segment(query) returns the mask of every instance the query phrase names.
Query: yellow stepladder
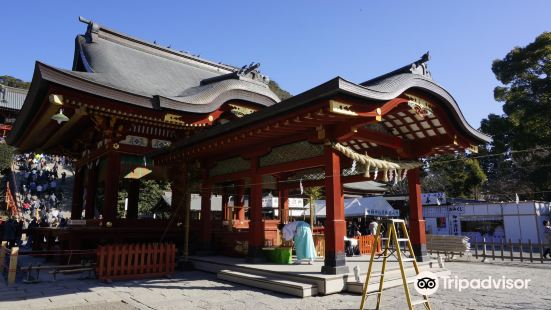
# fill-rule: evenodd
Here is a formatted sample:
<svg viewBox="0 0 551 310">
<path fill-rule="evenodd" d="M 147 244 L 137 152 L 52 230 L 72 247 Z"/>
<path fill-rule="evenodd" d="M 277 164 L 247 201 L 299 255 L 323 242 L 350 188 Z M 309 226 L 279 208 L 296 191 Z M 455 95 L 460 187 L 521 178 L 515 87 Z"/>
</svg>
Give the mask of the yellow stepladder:
<svg viewBox="0 0 551 310">
<path fill-rule="evenodd" d="M 375 276 L 380 276 L 379 287 L 377 293 L 377 298 L 376 309 L 380 309 L 387 259 L 390 255 L 390 241 L 392 240 L 395 247 L 395 251 L 400 270 L 407 303 L 410 310 L 412 310 L 415 305 L 423 304 L 427 310 L 431 310 L 430 304 L 427 296 L 423 294 L 423 299 L 416 301 L 412 301 L 407 281 L 407 277 L 402 263 L 412 261 L 417 276 L 419 274 L 419 270 L 404 220 L 398 219 L 390 219 L 379 222 L 376 233 L 374 237 L 374 244 L 372 247 L 370 261 L 363 289 L 360 310 L 363 310 L 367 296 L 368 285 L 371 275 L 376 249 L 379 239 L 382 223 L 386 224 L 386 236 L 380 239 L 385 243 L 382 255 L 383 256 L 383 260 L 380 274 L 372 275 Z M 402 252 L 399 242 L 406 242 L 412 258 L 402 258 Z M 403 238 L 398 238 L 398 230 L 396 225 L 399 225 Z"/>
</svg>

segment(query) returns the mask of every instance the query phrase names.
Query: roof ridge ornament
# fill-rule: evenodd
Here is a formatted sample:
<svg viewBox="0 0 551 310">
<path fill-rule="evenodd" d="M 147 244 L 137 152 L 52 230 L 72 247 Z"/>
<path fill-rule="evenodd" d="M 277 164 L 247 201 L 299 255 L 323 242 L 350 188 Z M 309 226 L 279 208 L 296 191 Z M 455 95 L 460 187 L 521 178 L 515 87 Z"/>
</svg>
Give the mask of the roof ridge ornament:
<svg viewBox="0 0 551 310">
<path fill-rule="evenodd" d="M 411 73 L 421 75 L 432 79 L 432 77 L 427 64 L 430 59 L 430 55 L 428 50 L 426 53 L 422 55 L 420 59 L 412 63 L 410 69 L 409 69 Z"/>
<path fill-rule="evenodd" d="M 79 21 L 88 25 L 86 33 L 89 37 L 91 41 L 92 42 L 96 41 L 99 33 L 100 25 L 92 21 L 81 16 L 79 16 Z"/>
<path fill-rule="evenodd" d="M 257 84 L 261 83 L 267 85 L 269 84 L 270 80 L 268 76 L 261 74 L 258 68 L 260 67 L 260 63 L 251 62 L 249 65 L 245 65 L 238 69 L 233 72 L 226 74 L 205 79 L 201 80 L 201 85 L 206 85 L 212 83 L 218 82 L 224 80 L 232 79 L 252 81 L 256 82 Z"/>
<path fill-rule="evenodd" d="M 376 84 L 388 78 L 402 74 L 406 73 L 407 74 L 413 74 L 420 75 L 429 79 L 432 79 L 431 73 L 428 69 L 427 63 L 430 59 L 430 55 L 428 51 L 422 55 L 420 59 L 414 62 L 392 71 L 382 75 L 376 77 L 359 84 L 363 86 L 368 86 Z"/>
<path fill-rule="evenodd" d="M 251 72 L 255 71 L 259 71 L 257 70 L 260 66 L 260 63 L 256 62 L 258 63 L 251 62 L 249 65 L 245 65 L 238 70 L 237 73 L 240 76 L 245 76 Z"/>
</svg>

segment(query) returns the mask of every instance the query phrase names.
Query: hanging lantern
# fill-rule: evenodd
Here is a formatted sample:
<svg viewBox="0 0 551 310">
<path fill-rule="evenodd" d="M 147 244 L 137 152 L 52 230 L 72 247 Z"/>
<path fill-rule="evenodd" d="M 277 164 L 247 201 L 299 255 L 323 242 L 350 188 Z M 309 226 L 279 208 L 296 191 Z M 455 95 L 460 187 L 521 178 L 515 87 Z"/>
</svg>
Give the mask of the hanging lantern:
<svg viewBox="0 0 551 310">
<path fill-rule="evenodd" d="M 60 109 L 58 113 L 52 116 L 51 119 L 57 121 L 58 124 L 60 124 L 69 120 L 69 118 L 65 115 L 63 113 L 63 109 Z"/>
</svg>

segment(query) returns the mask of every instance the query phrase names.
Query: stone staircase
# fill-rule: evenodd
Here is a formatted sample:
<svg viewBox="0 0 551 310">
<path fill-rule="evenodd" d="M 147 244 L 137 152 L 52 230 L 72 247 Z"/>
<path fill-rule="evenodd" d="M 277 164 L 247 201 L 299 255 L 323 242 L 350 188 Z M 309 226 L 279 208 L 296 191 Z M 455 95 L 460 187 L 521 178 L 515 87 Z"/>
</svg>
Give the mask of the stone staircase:
<svg viewBox="0 0 551 310">
<path fill-rule="evenodd" d="M 299 297 L 305 297 L 345 292 L 356 294 L 361 294 L 366 275 L 368 262 L 351 262 L 351 264 L 358 264 L 363 268 L 360 273 L 360 282 L 356 282 L 353 274 L 341 275 L 327 275 L 319 273 L 322 261 L 318 262 L 316 268 L 302 271 L 298 270 L 291 272 L 282 270 L 281 265 L 246 264 L 234 259 L 219 257 L 196 257 L 190 258 L 195 269 L 216 274 L 218 278 L 222 280 Z M 386 271 L 384 285 L 385 289 L 402 285 L 401 273 L 397 265 Z M 449 275 L 450 271 L 438 267 L 437 261 L 431 262 L 419 262 L 418 265 L 421 271 L 430 271 L 439 276 Z M 371 278 L 368 293 L 377 292 L 380 278 L 375 276 L 380 265 L 376 265 Z M 413 282 L 415 275 L 415 271 L 412 264 L 407 264 L 405 270 L 409 283 Z M 290 268 L 303 268 L 307 266 L 294 266 Z"/>
<path fill-rule="evenodd" d="M 249 272 L 240 272 L 228 270 L 223 270 L 217 273 L 217 278 L 230 282 L 232 282 L 263 289 L 291 295 L 303 298 L 318 295 L 318 289 L 317 285 L 308 283 L 293 281 L 289 280 L 288 277 L 283 277 L 275 275 L 260 275 Z"/>
</svg>

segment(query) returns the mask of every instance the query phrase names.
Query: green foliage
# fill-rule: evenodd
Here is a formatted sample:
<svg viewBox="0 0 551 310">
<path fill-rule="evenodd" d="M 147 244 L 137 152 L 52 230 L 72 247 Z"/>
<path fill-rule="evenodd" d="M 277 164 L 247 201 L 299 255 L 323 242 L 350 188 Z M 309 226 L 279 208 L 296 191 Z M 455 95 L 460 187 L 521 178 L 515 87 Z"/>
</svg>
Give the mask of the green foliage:
<svg viewBox="0 0 551 310">
<path fill-rule="evenodd" d="M 14 151 L 13 147 L 10 146 L 4 143 L 0 143 L 0 173 L 5 174 L 7 170 L 11 168 L 13 161 Z"/>
<path fill-rule="evenodd" d="M 0 76 L 0 84 L 2 84 L 6 86 L 21 88 L 29 89 L 31 83 L 23 81 L 19 79 L 6 75 L 2 75 L 4 76 Z"/>
<path fill-rule="evenodd" d="M 493 137 L 493 142 L 486 146 L 485 152 L 492 154 L 506 153 L 507 155 L 485 159 L 482 163 L 490 178 L 488 190 L 493 192 L 513 194 L 518 191 L 521 199 L 551 199 L 551 193 L 542 193 L 538 195 L 520 195 L 523 192 L 539 192 L 551 189 L 551 152 L 547 150 L 532 152 L 514 153 L 518 150 L 548 148 L 551 144 L 551 32 L 544 32 L 535 39 L 535 41 L 524 47 L 515 47 L 504 58 L 493 62 L 492 69 L 496 77 L 503 85 L 496 87 L 494 91 L 494 96 L 497 101 L 503 102 L 504 115 L 496 115 L 492 114 L 482 121 L 481 130 Z"/>
<path fill-rule="evenodd" d="M 164 191 L 169 191 L 170 187 L 169 183 L 164 181 L 150 180 L 140 180 L 140 193 L 138 205 L 138 209 L 140 214 L 152 214 L 151 210 L 157 205 L 162 198 Z"/>
<path fill-rule="evenodd" d="M 314 222 L 315 216 L 315 201 L 321 198 L 322 196 L 322 187 L 316 186 L 311 187 L 305 188 L 304 192 L 308 197 L 310 209 L 310 225 L 313 229 L 314 225 L 315 221 Z"/>
<path fill-rule="evenodd" d="M 169 183 L 165 181 L 151 180 L 146 180 L 140 179 L 140 185 L 138 207 L 138 215 L 150 215 L 155 212 L 159 212 L 155 208 L 161 200 L 163 195 L 165 191 L 170 191 L 170 187 Z M 119 215 L 124 215 L 124 208 L 125 200 L 128 196 L 128 193 L 126 189 L 121 189 L 118 194 L 118 211 Z M 122 186 L 119 188 L 123 188 Z"/>
<path fill-rule="evenodd" d="M 119 217 L 124 217 L 125 215 L 125 201 L 127 197 L 128 199 L 128 192 L 122 187 L 124 186 L 119 185 L 118 199 L 117 204 L 117 212 Z"/>
<path fill-rule="evenodd" d="M 268 85 L 270 89 L 273 92 L 282 100 L 288 99 L 289 98 L 293 96 L 287 91 L 283 89 L 282 90 L 276 81 L 270 80 L 269 85 Z"/>
<path fill-rule="evenodd" d="M 444 191 L 450 197 L 479 198 L 481 187 L 487 181 L 487 177 L 477 160 L 458 154 L 456 155 L 448 155 L 439 157 L 431 160 L 426 170 L 426 174 L 423 179 L 423 187 L 425 192 L 435 192 Z"/>
</svg>

